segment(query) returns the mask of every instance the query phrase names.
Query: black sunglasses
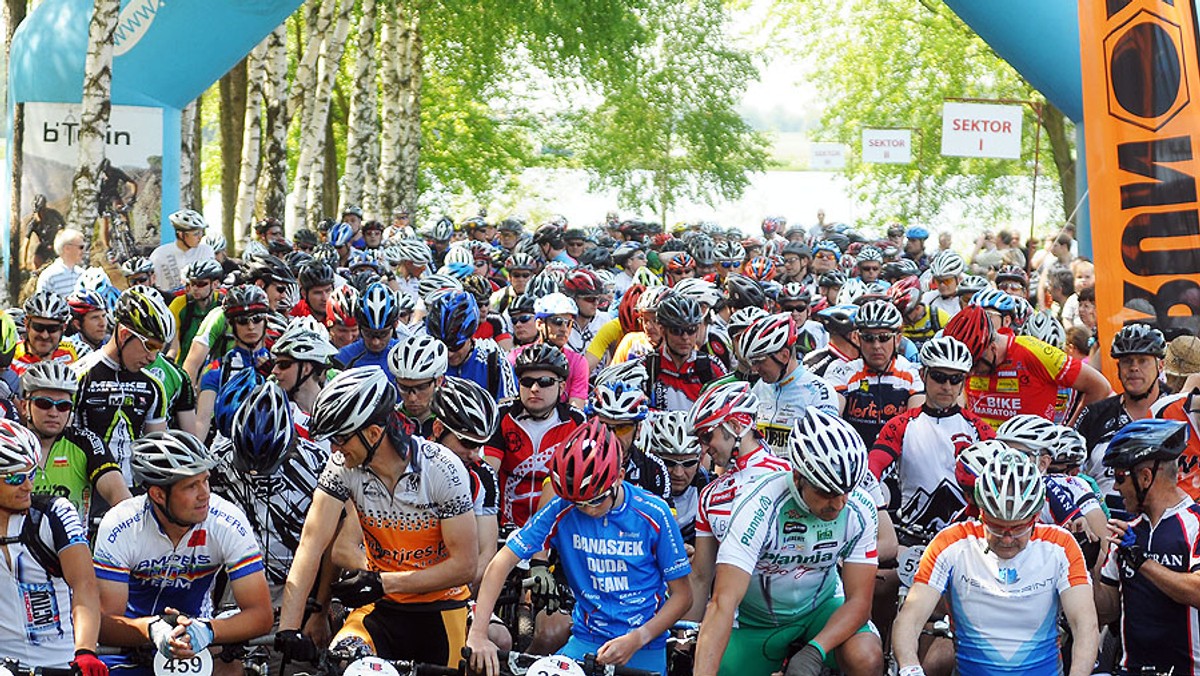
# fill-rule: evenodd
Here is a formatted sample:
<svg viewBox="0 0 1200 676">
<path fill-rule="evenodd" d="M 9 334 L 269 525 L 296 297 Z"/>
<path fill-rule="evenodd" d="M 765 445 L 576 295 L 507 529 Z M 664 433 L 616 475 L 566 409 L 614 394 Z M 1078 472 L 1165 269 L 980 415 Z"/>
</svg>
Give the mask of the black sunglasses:
<svg viewBox="0 0 1200 676">
<path fill-rule="evenodd" d="M 698 324 L 687 327 L 669 327 L 666 329 L 670 334 L 681 337 L 691 335 L 697 332 L 699 328 Z"/>
<path fill-rule="evenodd" d="M 895 338 L 896 334 L 894 333 L 884 333 L 880 334 L 859 334 L 862 340 L 867 343 L 885 343 Z"/>
<path fill-rule="evenodd" d="M 936 383 L 941 384 L 949 383 L 953 385 L 958 385 L 963 383 L 966 377 L 966 374 L 953 374 L 930 370 L 927 373 L 927 377 Z"/>
<path fill-rule="evenodd" d="M 799 313 L 803 312 L 807 312 L 809 309 L 809 305 L 805 304 L 801 304 L 797 305 L 781 305 L 779 309 L 783 312 Z"/>
<path fill-rule="evenodd" d="M 42 333 L 49 334 L 64 331 L 64 325 L 55 323 L 47 324 L 30 322 L 29 327 L 29 331 L 35 333 Z"/>
<path fill-rule="evenodd" d="M 538 378 L 530 377 L 523 377 L 519 379 L 520 385 L 525 388 L 531 388 L 535 385 L 543 389 L 551 387 L 559 382 L 558 378 L 551 376 L 543 376 Z"/>
<path fill-rule="evenodd" d="M 530 321 L 536 317 L 531 314 L 523 314 L 512 317 L 513 324 L 521 323 L 525 323 Z"/>
<path fill-rule="evenodd" d="M 573 320 L 568 318 L 553 316 L 555 317 L 549 317 L 544 320 L 549 325 L 560 328 L 573 323 Z"/>
<path fill-rule="evenodd" d="M 254 314 L 250 315 L 244 315 L 233 318 L 232 321 L 239 326 L 247 326 L 252 324 L 256 324 L 261 322 L 265 322 L 266 318 L 265 314 Z"/>
<path fill-rule="evenodd" d="M 416 385 L 411 386 L 398 384 L 396 386 L 398 391 L 403 395 L 412 395 L 427 390 L 434 384 L 434 380 L 429 380 L 429 381 Z"/>
</svg>

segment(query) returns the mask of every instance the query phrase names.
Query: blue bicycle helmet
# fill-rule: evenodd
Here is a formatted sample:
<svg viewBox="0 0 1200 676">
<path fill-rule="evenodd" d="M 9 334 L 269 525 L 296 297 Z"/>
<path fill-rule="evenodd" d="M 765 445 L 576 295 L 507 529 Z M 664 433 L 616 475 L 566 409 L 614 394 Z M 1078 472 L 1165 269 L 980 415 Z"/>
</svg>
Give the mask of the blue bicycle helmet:
<svg viewBox="0 0 1200 676">
<path fill-rule="evenodd" d="M 229 378 L 220 388 L 217 393 L 214 404 L 214 418 L 219 432 L 227 438 L 231 437 L 234 418 L 242 403 L 249 398 L 255 389 L 264 382 L 264 378 L 255 368 L 249 367 L 240 370 Z"/>
<path fill-rule="evenodd" d="M 376 281 L 368 285 L 361 295 L 355 310 L 355 316 L 360 328 L 378 331 L 394 328 L 399 318 L 400 309 L 394 294 L 386 284 Z"/>
<path fill-rule="evenodd" d="M 1137 420 L 1128 424 L 1115 434 L 1104 454 L 1103 463 L 1106 467 L 1119 468 L 1131 468 L 1139 463 L 1154 460 L 1171 460 L 1177 458 L 1183 452 L 1187 445 L 1189 431 L 1186 422 L 1153 418 Z"/>
<path fill-rule="evenodd" d="M 297 435 L 287 397 L 277 381 L 271 378 L 255 389 L 238 408 L 233 417 L 231 441 L 234 449 L 232 464 L 237 471 L 248 475 L 271 476 L 281 466 L 287 453 L 296 441 Z"/>
<path fill-rule="evenodd" d="M 929 238 L 929 233 L 925 228 L 918 226 L 913 226 L 908 229 L 905 236 L 909 239 L 917 239 L 924 240 Z"/>
<path fill-rule="evenodd" d="M 1016 309 L 1016 301 L 1013 296 L 1001 291 L 989 288 L 977 292 L 970 300 L 968 305 L 981 307 L 985 309 L 994 311 L 1004 315 L 1010 315 L 1014 313 Z"/>
<path fill-rule="evenodd" d="M 426 319 L 426 329 L 428 334 L 443 341 L 451 352 L 459 349 L 470 340 L 478 328 L 480 321 L 480 312 L 474 295 L 463 291 L 450 291 L 436 297 L 429 303 Z"/>
<path fill-rule="evenodd" d="M 353 228 L 347 223 L 341 222 L 331 228 L 328 235 L 328 240 L 334 247 L 338 247 L 348 245 L 351 241 L 353 237 Z"/>
</svg>

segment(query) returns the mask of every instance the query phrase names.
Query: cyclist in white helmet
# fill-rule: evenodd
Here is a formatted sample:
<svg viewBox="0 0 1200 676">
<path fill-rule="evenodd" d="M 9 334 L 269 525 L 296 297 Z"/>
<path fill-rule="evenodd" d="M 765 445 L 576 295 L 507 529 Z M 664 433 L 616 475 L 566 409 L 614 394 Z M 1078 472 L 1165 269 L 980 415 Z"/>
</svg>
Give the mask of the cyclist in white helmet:
<svg viewBox="0 0 1200 676">
<path fill-rule="evenodd" d="M 928 269 L 932 281 L 937 287 L 923 295 L 922 302 L 933 311 L 942 310 L 951 318 L 960 311 L 961 307 L 958 297 L 958 287 L 966 271 L 966 263 L 959 254 L 951 250 L 946 250 L 935 256 Z"/>
<path fill-rule="evenodd" d="M 895 655 L 903 676 L 924 675 L 916 653 L 921 630 L 940 599 L 947 594 L 955 624 L 956 670 L 964 676 L 1012 673 L 1061 673 L 1058 619 L 1060 611 L 1066 614 L 1073 636 L 1070 676 L 1091 674 L 1098 646 L 1097 618 L 1086 566 L 1077 542 L 1061 528 L 1036 522 L 1046 498 L 1041 474 L 1033 460 L 1018 452 L 1006 451 L 993 458 L 984 468 L 974 487 L 982 518 L 952 525 L 939 533 L 924 554 L 915 579 L 893 629 Z"/>
<path fill-rule="evenodd" d="M 310 317 L 299 317 L 293 319 L 271 348 L 272 364 L 272 373 L 287 396 L 293 417 L 297 426 L 306 432 L 316 398 L 325 382 L 329 361 L 337 352 L 329 339 L 325 328 Z"/>
<path fill-rule="evenodd" d="M 417 433 L 426 438 L 434 438 L 433 425 L 435 417 L 430 407 L 435 391 L 444 381 L 448 365 L 448 352 L 444 342 L 427 335 L 420 335 L 402 339 L 393 347 L 388 356 L 388 366 L 402 402 L 401 411 L 418 426 Z"/>
<path fill-rule="evenodd" d="M 158 288 L 165 292 L 173 293 L 183 287 L 185 282 L 184 273 L 193 263 L 205 260 L 216 260 L 213 248 L 203 241 L 207 225 L 202 215 L 192 209 L 184 209 L 170 214 L 169 220 L 174 229 L 175 241 L 163 244 L 153 250 L 149 258 L 154 266 Z"/>
</svg>

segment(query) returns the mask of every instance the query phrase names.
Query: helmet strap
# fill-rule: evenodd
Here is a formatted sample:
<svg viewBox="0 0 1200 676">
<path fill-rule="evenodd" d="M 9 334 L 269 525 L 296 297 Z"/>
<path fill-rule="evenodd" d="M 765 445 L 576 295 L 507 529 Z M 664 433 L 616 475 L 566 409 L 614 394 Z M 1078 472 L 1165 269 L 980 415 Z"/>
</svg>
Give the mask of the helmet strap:
<svg viewBox="0 0 1200 676">
<path fill-rule="evenodd" d="M 174 515 L 171 510 L 169 504 L 173 484 L 162 486 L 165 494 L 164 502 L 159 508 L 164 517 L 173 525 L 185 528 L 191 528 L 194 524 L 183 522 Z"/>
<path fill-rule="evenodd" d="M 1161 460 L 1155 460 L 1152 469 L 1152 476 L 1150 484 L 1143 489 L 1134 476 L 1128 477 L 1134 481 L 1134 488 L 1138 501 L 1140 511 L 1144 511 L 1145 507 L 1146 498 L 1156 479 Z"/>
<path fill-rule="evenodd" d="M 295 383 L 287 392 L 289 398 L 292 398 L 302 385 L 310 379 L 318 371 L 317 367 L 306 362 L 299 362 L 300 365 L 309 365 L 310 367 L 307 373 L 298 377 Z"/>
</svg>

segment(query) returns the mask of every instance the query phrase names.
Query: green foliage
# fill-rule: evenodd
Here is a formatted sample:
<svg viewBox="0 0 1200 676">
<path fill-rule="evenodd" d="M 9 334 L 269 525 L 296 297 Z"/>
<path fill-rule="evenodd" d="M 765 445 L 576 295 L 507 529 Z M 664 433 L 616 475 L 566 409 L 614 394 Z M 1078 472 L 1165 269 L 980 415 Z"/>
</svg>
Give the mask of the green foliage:
<svg viewBox="0 0 1200 676">
<path fill-rule="evenodd" d="M 1032 176 L 1036 117 L 1026 105 L 1022 160 L 1006 160 L 947 157 L 940 155 L 942 102 L 948 98 L 1001 98 L 1042 101 L 1042 97 L 939 0 L 777 0 L 776 9 L 783 18 L 783 30 L 799 30 L 803 54 L 815 64 L 809 77 L 821 90 L 826 108 L 816 139 L 842 142 L 854 149 L 860 148 L 863 127 L 915 127 L 913 165 L 863 164 L 852 151 L 845 170 L 857 198 L 869 205 L 862 224 L 879 226 L 886 222 L 927 223 L 936 218 L 944 205 L 951 200 L 964 202 L 967 216 L 989 224 L 1025 214 L 1012 208 L 1028 198 L 1028 183 L 1013 178 Z M 1059 179 L 1043 132 L 1040 174 L 1056 183 Z M 1064 215 L 1060 211 L 1052 217 L 1061 221 Z"/>
<path fill-rule="evenodd" d="M 579 162 L 589 170 L 592 187 L 616 188 L 623 208 L 652 207 L 666 223 L 670 209 L 684 198 L 713 204 L 716 198 L 737 199 L 749 183 L 747 172 L 763 170 L 767 160 L 767 143 L 735 111 L 748 82 L 758 75 L 749 55 L 732 47 L 724 34 L 725 12 L 717 0 L 685 0 L 660 3 L 646 19 L 650 33 L 657 36 L 655 41 L 636 50 L 637 67 L 630 77 L 611 86 L 598 109 L 577 115 Z"/>
</svg>

